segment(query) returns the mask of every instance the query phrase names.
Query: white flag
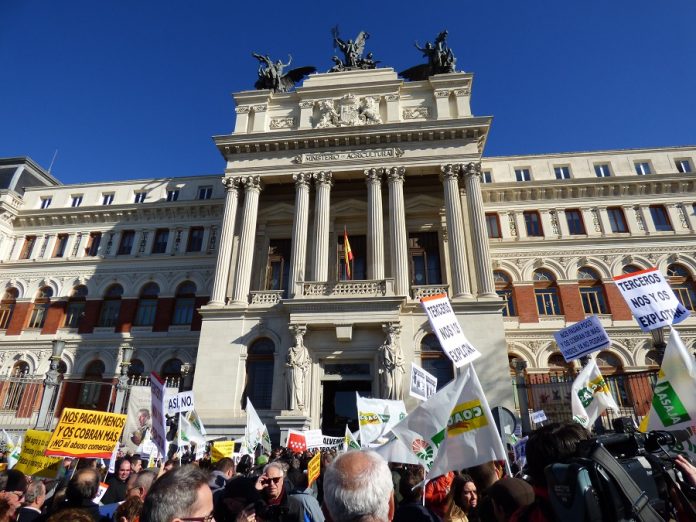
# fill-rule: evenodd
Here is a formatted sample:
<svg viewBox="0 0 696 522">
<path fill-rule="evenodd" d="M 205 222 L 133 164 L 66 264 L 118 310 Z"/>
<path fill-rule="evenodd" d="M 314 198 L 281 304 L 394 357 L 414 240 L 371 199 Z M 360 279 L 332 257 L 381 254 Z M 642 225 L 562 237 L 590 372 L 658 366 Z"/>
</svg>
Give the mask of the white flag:
<svg viewBox="0 0 696 522">
<path fill-rule="evenodd" d="M 390 462 L 420 465 L 422 463 L 415 455 L 400 439 L 395 438 L 385 444 L 371 449 L 379 454 L 388 462 Z"/>
<path fill-rule="evenodd" d="M 3 428 L 2 433 L 6 442 L 6 446 L 8 451 L 11 452 L 14 448 L 16 444 L 10 434 L 4 429 Z"/>
<path fill-rule="evenodd" d="M 428 476 L 436 477 L 453 470 L 458 470 L 492 461 L 506 461 L 506 452 L 497 429 L 487 401 L 473 366 L 469 364 L 461 370 L 461 375 L 457 380 L 461 381 L 461 391 L 450 411 L 446 426 L 446 435 L 441 445 L 430 470 Z"/>
<path fill-rule="evenodd" d="M 206 443 L 206 439 L 187 418 L 185 415 L 181 415 L 180 418 L 178 436 L 178 444 L 180 447 L 185 446 L 191 446 L 191 443 L 195 443 L 197 447 L 201 446 L 205 447 Z"/>
<path fill-rule="evenodd" d="M 264 452 L 270 454 L 272 450 L 272 446 L 269 432 L 266 425 L 263 425 L 263 432 L 261 440 L 262 447 Z"/>
<path fill-rule="evenodd" d="M 258 445 L 262 442 L 265 426 L 261 421 L 257 413 L 250 400 L 247 398 L 246 410 L 247 414 L 247 422 L 245 430 L 245 436 L 250 452 L 253 453 Z"/>
<path fill-rule="evenodd" d="M 20 436 L 17 441 L 12 450 L 7 457 L 8 469 L 12 468 L 16 465 L 19 460 L 22 446 L 22 437 Z"/>
<path fill-rule="evenodd" d="M 648 430 L 683 429 L 693 426 L 696 422 L 696 363 L 693 356 L 685 346 L 676 330 L 672 328 L 670 337 L 666 347 L 661 367 L 655 387 L 651 409 L 649 415 Z"/>
<path fill-rule="evenodd" d="M 360 445 L 347 425 L 346 424 L 344 439 L 343 451 L 353 450 L 357 450 L 362 449 Z"/>
<path fill-rule="evenodd" d="M 414 454 L 427 469 L 431 467 L 440 445 L 444 439 L 448 420 L 454 405 L 461 392 L 464 382 L 461 375 L 445 386 L 439 391 L 417 407 L 404 419 L 391 430 Z"/>
<path fill-rule="evenodd" d="M 367 447 L 368 444 L 387 434 L 398 422 L 406 416 L 406 410 L 403 401 L 399 400 L 389 400 L 366 398 L 360 397 L 356 392 L 359 423 L 360 441 L 363 447 Z"/>
<path fill-rule="evenodd" d="M 584 427 L 589 429 L 600 415 L 607 409 L 612 409 L 618 412 L 619 408 L 611 392 L 596 363 L 595 359 L 591 358 L 587 364 L 577 376 L 571 388 L 571 403 L 573 419 Z"/>
</svg>

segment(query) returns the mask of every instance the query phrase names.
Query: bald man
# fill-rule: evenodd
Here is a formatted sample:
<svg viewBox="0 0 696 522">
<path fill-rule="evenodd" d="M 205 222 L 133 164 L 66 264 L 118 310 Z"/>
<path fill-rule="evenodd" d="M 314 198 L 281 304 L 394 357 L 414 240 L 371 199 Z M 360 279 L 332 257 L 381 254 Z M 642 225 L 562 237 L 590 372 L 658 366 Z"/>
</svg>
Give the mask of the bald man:
<svg viewBox="0 0 696 522">
<path fill-rule="evenodd" d="M 391 522 L 394 514 L 394 493 L 391 472 L 385 460 L 374 451 L 350 451 L 338 457 L 324 475 L 324 498 L 323 511 L 329 521 L 336 522 Z"/>
</svg>

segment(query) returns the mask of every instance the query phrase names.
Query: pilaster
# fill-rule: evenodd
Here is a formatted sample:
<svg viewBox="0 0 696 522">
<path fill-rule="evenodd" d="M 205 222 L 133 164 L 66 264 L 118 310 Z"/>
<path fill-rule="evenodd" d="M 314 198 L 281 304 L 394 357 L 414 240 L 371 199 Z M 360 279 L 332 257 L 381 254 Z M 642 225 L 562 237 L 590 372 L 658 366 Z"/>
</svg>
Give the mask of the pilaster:
<svg viewBox="0 0 696 522">
<path fill-rule="evenodd" d="M 227 284 L 231 267 L 232 250 L 235 224 L 238 204 L 238 198 L 239 178 L 223 178 L 222 182 L 226 188 L 226 193 L 225 204 L 221 228 L 220 237 L 214 282 L 213 282 L 210 305 L 221 306 L 225 304 L 227 292 Z"/>
<path fill-rule="evenodd" d="M 295 197 L 295 211 L 293 220 L 292 237 L 292 246 L 289 275 L 289 297 L 294 297 L 297 293 L 298 287 L 305 279 L 305 271 L 307 248 L 310 181 L 312 177 L 311 173 L 302 172 L 293 174 L 296 192 Z"/>
<path fill-rule="evenodd" d="M 236 279 L 233 294 L 233 299 L 236 304 L 243 305 L 247 305 L 250 286 L 257 218 L 259 197 L 261 190 L 261 182 L 259 176 L 247 176 L 240 179 L 245 188 L 245 195 L 244 208 L 240 238 L 239 256 L 236 273 Z"/>
<path fill-rule="evenodd" d="M 403 187 L 406 169 L 402 167 L 393 167 L 386 170 L 389 187 L 390 240 L 391 244 L 392 276 L 394 280 L 395 293 L 399 296 L 409 296 L 408 252 Z"/>
<path fill-rule="evenodd" d="M 368 191 L 368 212 L 367 221 L 368 225 L 367 244 L 367 278 L 373 280 L 379 280 L 384 279 L 384 242 L 383 219 L 381 184 L 381 179 L 385 169 L 379 168 L 373 168 L 364 170 Z"/>
<path fill-rule="evenodd" d="M 328 281 L 329 239 L 330 194 L 333 183 L 333 176 L 331 171 L 320 171 L 313 174 L 316 192 L 315 197 L 315 206 L 314 239 L 312 257 L 312 275 L 310 279 L 313 281 Z"/>
<path fill-rule="evenodd" d="M 459 186 L 458 177 L 461 165 L 448 164 L 441 166 L 447 224 L 449 237 L 450 263 L 452 282 L 452 298 L 471 297 L 466 271 L 465 239 L 463 225 L 463 218 L 459 196 Z"/>
</svg>

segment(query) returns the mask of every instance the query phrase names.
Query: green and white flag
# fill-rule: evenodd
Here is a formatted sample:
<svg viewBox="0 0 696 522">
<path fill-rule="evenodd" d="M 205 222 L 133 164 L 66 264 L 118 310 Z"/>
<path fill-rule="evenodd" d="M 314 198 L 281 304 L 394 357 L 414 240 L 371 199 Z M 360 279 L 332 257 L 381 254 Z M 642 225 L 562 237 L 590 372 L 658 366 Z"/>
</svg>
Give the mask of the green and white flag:
<svg viewBox="0 0 696 522">
<path fill-rule="evenodd" d="M 264 452 L 270 454 L 272 450 L 272 446 L 270 436 L 266 425 L 263 425 L 263 432 L 261 440 L 262 447 Z"/>
<path fill-rule="evenodd" d="M 592 357 L 575 379 L 571 388 L 571 407 L 574 420 L 586 428 L 590 428 L 598 417 L 607 409 L 612 409 L 618 412 L 619 408 L 611 392 L 596 363 Z"/>
<path fill-rule="evenodd" d="M 18 437 L 18 438 L 16 443 L 7 457 L 8 469 L 12 468 L 16 465 L 19 460 L 21 452 L 22 446 L 22 436 Z"/>
<path fill-rule="evenodd" d="M 249 452 L 253 454 L 257 446 L 262 443 L 264 430 L 267 428 L 265 426 L 261 421 L 257 413 L 250 400 L 247 398 L 246 410 L 247 414 L 247 422 L 245 430 L 245 436 L 248 446 Z"/>
<path fill-rule="evenodd" d="M 346 426 L 345 431 L 344 442 L 344 446 L 343 451 L 354 450 L 358 450 L 362 448 L 347 425 Z"/>
<path fill-rule="evenodd" d="M 192 442 L 198 447 L 205 447 L 206 443 L 206 439 L 194 425 L 188 420 L 186 415 L 181 415 L 180 418 L 178 436 L 178 444 L 180 447 L 185 446 L 190 446 Z"/>
<path fill-rule="evenodd" d="M 506 452 L 497 429 L 486 398 L 473 366 L 469 364 L 462 368 L 458 379 L 460 392 L 449 409 L 449 417 L 446 423 L 445 435 L 427 477 L 436 477 L 453 470 L 458 470 L 492 461 L 506 461 Z"/>
<path fill-rule="evenodd" d="M 676 330 L 671 327 L 671 334 L 668 341 L 654 391 L 651 409 L 649 413 L 648 430 L 665 430 L 690 428 L 696 424 L 696 363 L 693 356 L 685 346 Z"/>
<path fill-rule="evenodd" d="M 399 400 L 389 400 L 366 398 L 361 397 L 356 393 L 356 397 L 359 422 L 360 442 L 363 447 L 368 447 L 369 444 L 386 435 L 401 420 L 406 417 L 406 409 L 403 401 Z"/>
</svg>

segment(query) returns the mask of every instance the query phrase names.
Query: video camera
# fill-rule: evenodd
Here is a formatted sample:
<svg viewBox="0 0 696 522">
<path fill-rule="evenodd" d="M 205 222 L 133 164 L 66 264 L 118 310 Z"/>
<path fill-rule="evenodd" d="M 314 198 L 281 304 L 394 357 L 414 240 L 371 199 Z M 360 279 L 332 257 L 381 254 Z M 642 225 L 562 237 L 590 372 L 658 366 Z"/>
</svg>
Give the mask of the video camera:
<svg viewBox="0 0 696 522">
<path fill-rule="evenodd" d="M 675 506 L 672 500 L 677 499 L 682 509 L 690 510 L 691 520 L 696 520 L 690 501 L 696 499 L 696 489 L 685 482 L 679 470 L 675 467 L 674 460 L 678 453 L 672 449 L 678 443 L 689 439 L 690 434 L 686 429 L 672 432 L 654 431 L 644 434 L 636 432 L 632 422 L 627 423 L 625 419 L 616 419 L 614 426 L 616 433 L 607 434 L 579 443 L 576 458 L 565 464 L 551 464 L 545 468 L 550 501 L 558 519 L 566 522 L 605 521 L 610 522 L 671 520 Z"/>
</svg>

